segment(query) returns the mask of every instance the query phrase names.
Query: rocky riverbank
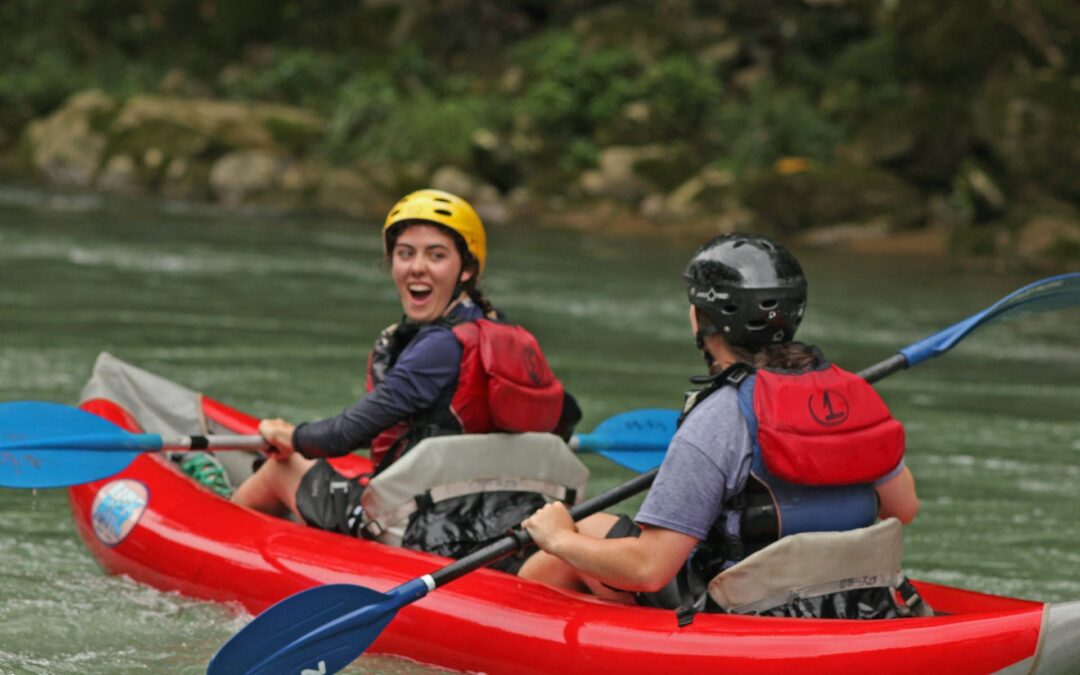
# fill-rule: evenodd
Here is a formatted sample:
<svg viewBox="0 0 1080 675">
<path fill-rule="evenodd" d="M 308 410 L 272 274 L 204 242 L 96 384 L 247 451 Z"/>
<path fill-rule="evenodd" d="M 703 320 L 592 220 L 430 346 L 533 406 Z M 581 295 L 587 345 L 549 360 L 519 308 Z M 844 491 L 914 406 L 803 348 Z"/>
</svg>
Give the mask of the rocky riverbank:
<svg viewBox="0 0 1080 675">
<path fill-rule="evenodd" d="M 666 0 L 654 7 L 586 0 L 556 6 L 525 1 L 478 7 L 465 0 L 435 3 L 388 0 L 355 6 L 310 8 L 299 18 L 288 0 L 268 0 L 259 12 L 232 11 L 213 0 L 191 7 L 113 9 L 109 22 L 91 20 L 97 14 L 65 9 L 80 39 L 59 39 L 54 15 L 39 26 L 29 20 L 42 10 L 27 0 L 14 0 L 21 39 L 0 49 L 28 67 L 0 74 L 0 171 L 62 186 L 245 206 L 334 210 L 379 219 L 399 195 L 428 184 L 469 197 L 491 225 L 540 223 L 658 237 L 752 229 L 818 245 L 945 254 L 978 264 L 1047 269 L 1080 269 L 1080 77 L 1076 17 L 1061 0 L 1009 0 L 972 13 L 964 2 L 828 0 L 705 7 L 683 0 Z M 180 38 L 187 30 L 217 35 L 215 48 L 194 47 Z"/>
<path fill-rule="evenodd" d="M 549 224 L 621 235 L 654 236 L 699 236 L 738 229 L 772 232 L 799 239 L 807 245 L 844 246 L 866 253 L 900 252 L 939 256 L 953 252 L 967 233 L 954 206 L 939 199 L 925 202 L 918 191 L 886 170 L 847 162 L 820 167 L 803 157 L 782 158 L 771 169 L 740 177 L 710 165 L 665 191 L 655 177 L 658 166 L 677 160 L 675 149 L 662 145 L 614 145 L 601 150 L 596 167 L 582 172 L 562 193 L 542 195 L 521 186 L 504 192 L 474 173 L 449 164 L 425 174 L 408 165 L 396 167 L 355 162 L 345 166 L 331 164 L 311 151 L 325 138 L 328 122 L 312 111 L 286 105 L 142 95 L 120 100 L 95 89 L 76 93 L 58 111 L 27 124 L 10 167 L 58 186 L 220 203 L 227 206 L 257 205 L 281 208 L 326 209 L 367 218 L 380 219 L 407 184 L 426 184 L 467 196 L 491 225 Z M 983 263 L 1064 269 L 1080 260 L 1080 221 L 1074 208 L 1049 202 L 1012 231 L 1003 227 L 982 253 L 1008 248 L 1013 255 L 988 257 Z M 963 175 L 979 208 L 1003 208 L 1004 196 L 987 175 L 974 168 Z M 483 129 L 470 139 L 478 156 L 500 150 Z"/>
</svg>

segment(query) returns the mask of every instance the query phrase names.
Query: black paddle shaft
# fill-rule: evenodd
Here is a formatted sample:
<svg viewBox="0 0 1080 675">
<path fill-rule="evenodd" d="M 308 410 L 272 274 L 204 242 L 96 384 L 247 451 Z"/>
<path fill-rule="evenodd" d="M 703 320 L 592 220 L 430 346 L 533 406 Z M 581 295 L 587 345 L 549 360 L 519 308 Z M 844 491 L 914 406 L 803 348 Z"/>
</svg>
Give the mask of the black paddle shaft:
<svg viewBox="0 0 1080 675">
<path fill-rule="evenodd" d="M 906 357 L 901 353 L 896 353 L 890 357 L 866 368 L 857 374 L 872 384 L 894 373 L 907 368 L 908 364 Z"/>
<path fill-rule="evenodd" d="M 531 541 L 530 535 L 523 529 L 517 529 L 501 539 L 460 559 L 455 562 L 432 573 L 431 577 L 437 588 L 478 568 L 501 559 L 527 546 Z M 569 509 L 571 517 L 576 521 L 615 505 L 649 488 L 660 469 L 655 468 Z"/>
<path fill-rule="evenodd" d="M 455 562 L 432 573 L 431 577 L 436 587 L 444 585 L 474 570 L 510 555 L 531 543 L 531 536 L 523 529 L 518 529 L 499 540 L 460 559 Z M 608 508 L 649 488 L 657 475 L 659 468 L 655 468 L 613 488 L 570 509 L 571 516 L 577 521 Z M 903 354 L 897 353 L 884 360 L 865 369 L 858 374 L 869 382 L 873 383 L 907 367 L 907 362 Z"/>
</svg>

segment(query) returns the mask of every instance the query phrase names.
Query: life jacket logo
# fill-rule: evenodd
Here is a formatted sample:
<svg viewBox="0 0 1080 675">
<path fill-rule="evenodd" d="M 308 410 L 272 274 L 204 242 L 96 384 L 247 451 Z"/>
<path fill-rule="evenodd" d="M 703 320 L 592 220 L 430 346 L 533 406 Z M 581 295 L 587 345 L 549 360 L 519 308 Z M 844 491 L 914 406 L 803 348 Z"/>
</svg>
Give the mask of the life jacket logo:
<svg viewBox="0 0 1080 675">
<path fill-rule="evenodd" d="M 94 533 L 101 542 L 107 546 L 116 546 L 126 538 L 141 518 L 148 503 L 148 488 L 141 482 L 129 479 L 124 479 L 109 482 L 98 492 L 91 507 L 91 520 Z"/>
<path fill-rule="evenodd" d="M 849 416 L 849 403 L 843 395 L 833 390 L 825 389 L 820 395 L 816 393 L 810 396 L 808 400 L 809 411 L 814 421 L 823 426 L 830 427 L 842 424 Z"/>
<path fill-rule="evenodd" d="M 540 357 L 536 350 L 531 347 L 527 347 L 524 351 L 524 358 L 527 374 L 531 382 L 535 386 L 540 386 L 543 380 L 541 373 L 543 369 Z"/>
</svg>

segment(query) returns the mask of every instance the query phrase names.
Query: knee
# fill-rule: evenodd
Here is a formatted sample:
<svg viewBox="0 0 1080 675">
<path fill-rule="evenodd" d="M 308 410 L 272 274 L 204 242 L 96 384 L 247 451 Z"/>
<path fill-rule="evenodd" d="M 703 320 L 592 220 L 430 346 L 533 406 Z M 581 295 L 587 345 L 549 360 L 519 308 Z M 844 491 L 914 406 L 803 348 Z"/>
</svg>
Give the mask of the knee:
<svg viewBox="0 0 1080 675">
<path fill-rule="evenodd" d="M 575 570 L 562 560 L 543 551 L 539 551 L 528 558 L 518 573 L 519 577 L 558 587 L 576 590 L 584 590 L 583 583 Z"/>
<path fill-rule="evenodd" d="M 588 536 L 600 539 L 606 538 L 608 533 L 618 520 L 618 517 L 607 513 L 597 513 L 582 520 L 575 524 L 579 532 Z"/>
</svg>

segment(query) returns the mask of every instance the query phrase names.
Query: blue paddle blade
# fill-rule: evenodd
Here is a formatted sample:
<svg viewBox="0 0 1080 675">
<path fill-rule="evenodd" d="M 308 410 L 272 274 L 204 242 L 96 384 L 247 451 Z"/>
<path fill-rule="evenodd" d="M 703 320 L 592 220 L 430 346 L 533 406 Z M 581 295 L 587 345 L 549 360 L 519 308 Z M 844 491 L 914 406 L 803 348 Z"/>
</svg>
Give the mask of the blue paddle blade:
<svg viewBox="0 0 1080 675">
<path fill-rule="evenodd" d="M 268 608 L 222 646 L 209 663 L 207 675 L 270 675 L 278 673 L 335 673 L 351 663 L 377 638 L 399 609 L 399 603 L 391 596 L 360 586 L 348 584 L 334 584 L 316 587 L 297 593 Z M 334 632 L 334 623 L 347 618 L 350 627 Z"/>
<path fill-rule="evenodd" d="M 1023 314 L 1051 311 L 1080 305 L 1080 273 L 1069 273 L 1037 281 L 1006 296 L 990 307 L 906 348 L 900 350 L 910 367 L 930 358 L 938 356 L 948 351 L 969 334 L 979 328 L 997 321 Z"/>
<path fill-rule="evenodd" d="M 21 401 L 0 404 L 0 486 L 19 488 L 43 488 L 60 487 L 93 481 L 115 474 L 128 466 L 142 451 L 126 447 L 131 434 L 104 419 L 73 407 L 49 402 Z M 108 449 L 89 449 L 79 444 L 79 436 L 91 436 L 97 439 L 111 436 L 116 439 L 115 446 Z M 53 444 L 51 440 L 59 440 L 60 444 Z"/>
<path fill-rule="evenodd" d="M 666 450 L 606 450 L 598 453 L 619 465 L 639 473 L 643 473 L 659 466 L 666 455 Z"/>
<path fill-rule="evenodd" d="M 642 409 L 616 415 L 599 424 L 593 433 L 579 435 L 577 449 L 583 452 L 596 452 L 623 466 L 639 472 L 646 471 L 659 465 L 662 461 L 669 443 L 675 433 L 679 412 L 667 409 Z"/>
</svg>

